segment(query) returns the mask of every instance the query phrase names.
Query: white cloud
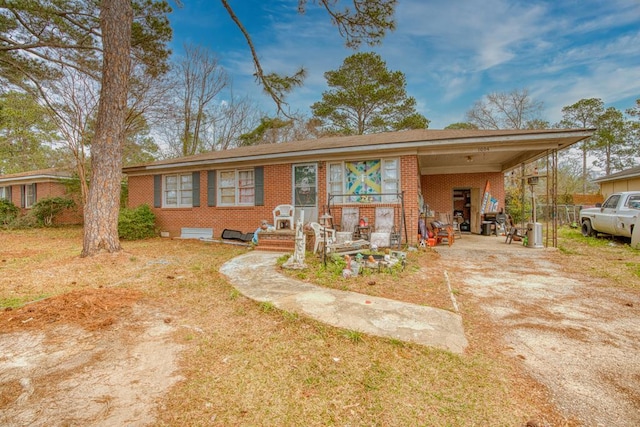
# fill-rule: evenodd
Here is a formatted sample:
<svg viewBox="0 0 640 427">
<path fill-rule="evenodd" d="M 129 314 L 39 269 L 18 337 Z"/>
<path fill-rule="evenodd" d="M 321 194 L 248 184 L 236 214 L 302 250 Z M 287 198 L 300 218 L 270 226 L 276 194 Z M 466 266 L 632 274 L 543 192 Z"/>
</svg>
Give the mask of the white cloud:
<svg viewBox="0 0 640 427">
<path fill-rule="evenodd" d="M 419 111 L 432 120 L 432 127 L 441 127 L 464 118 L 464 114 L 477 99 L 490 92 L 527 88 L 538 101 L 544 102 L 552 123 L 562 107 L 585 97 L 600 97 L 607 103 L 639 96 L 640 54 L 640 2 L 636 0 L 583 0 L 576 6 L 561 1 L 489 0 L 482 2 L 475 0 L 403 0 L 398 3 L 396 18 L 397 30 L 386 37 L 382 45 L 373 49 L 385 58 L 389 69 L 402 71 L 406 75 L 408 94 L 417 98 Z M 264 16 L 256 17 L 249 28 L 266 72 L 291 73 L 301 66 L 309 70 L 305 86 L 290 96 L 291 105 L 297 109 L 306 109 L 320 98 L 327 85 L 322 73 L 338 68 L 353 51 L 344 48 L 342 40 L 324 12 L 309 2 L 308 14 L 301 16 L 295 13 L 296 0 L 260 2 L 246 1 L 268 10 Z M 215 37 L 226 47 L 221 59 L 234 78 L 234 88 L 238 93 L 241 86 L 246 92 L 265 100 L 264 104 L 272 108 L 253 78 L 254 69 L 247 44 L 223 44 L 230 36 L 229 32 Z M 230 33 L 239 36 L 235 27 Z M 373 50 L 363 45 L 362 51 Z M 245 13 L 252 9 L 247 4 Z"/>
</svg>

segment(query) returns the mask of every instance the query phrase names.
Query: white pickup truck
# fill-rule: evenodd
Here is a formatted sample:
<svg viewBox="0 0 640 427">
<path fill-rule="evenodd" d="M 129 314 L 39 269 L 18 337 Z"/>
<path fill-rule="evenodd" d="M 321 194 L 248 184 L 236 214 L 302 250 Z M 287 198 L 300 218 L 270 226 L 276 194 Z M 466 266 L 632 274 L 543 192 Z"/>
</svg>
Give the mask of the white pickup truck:
<svg viewBox="0 0 640 427">
<path fill-rule="evenodd" d="M 622 192 L 611 194 L 604 202 L 601 207 L 582 209 L 580 212 L 580 219 L 582 234 L 585 236 L 595 236 L 600 233 L 631 238 L 634 226 L 640 214 L 640 191 Z"/>
</svg>

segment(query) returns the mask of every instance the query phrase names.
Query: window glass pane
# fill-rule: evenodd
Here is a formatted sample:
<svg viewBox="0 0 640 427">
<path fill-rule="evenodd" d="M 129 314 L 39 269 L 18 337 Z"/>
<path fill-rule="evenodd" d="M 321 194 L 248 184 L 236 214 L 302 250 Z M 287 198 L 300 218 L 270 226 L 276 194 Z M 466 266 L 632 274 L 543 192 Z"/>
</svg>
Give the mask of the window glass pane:
<svg viewBox="0 0 640 427">
<path fill-rule="evenodd" d="M 186 175 L 181 175 L 180 177 L 181 185 L 181 189 L 184 190 L 191 190 L 192 188 L 192 176 L 193 175 L 190 174 Z"/>
<path fill-rule="evenodd" d="M 177 191 L 172 190 L 166 192 L 165 200 L 165 204 L 168 205 L 177 205 Z"/>
<path fill-rule="evenodd" d="M 334 163 L 329 165 L 329 190 L 331 194 L 344 194 L 343 171 L 343 167 L 342 163 Z M 334 197 L 332 202 L 342 203 L 342 197 Z"/>
<path fill-rule="evenodd" d="M 225 171 L 220 173 L 220 187 L 235 187 L 235 172 L 233 171 Z"/>
<path fill-rule="evenodd" d="M 382 192 L 386 195 L 382 197 L 384 202 L 393 202 L 398 200 L 396 195 L 399 191 L 399 182 L 398 178 L 399 174 L 398 167 L 398 159 L 385 159 L 383 162 L 384 166 L 383 177 L 383 182 L 382 184 L 383 188 Z"/>
<path fill-rule="evenodd" d="M 301 207 L 310 206 L 316 206 L 316 164 L 311 165 L 300 165 L 294 166 L 294 183 L 295 189 L 294 198 L 295 206 Z"/>
<path fill-rule="evenodd" d="M 165 176 L 165 188 L 168 190 L 173 190 L 177 189 L 177 176 L 173 175 L 169 176 Z"/>
<path fill-rule="evenodd" d="M 330 164 L 330 182 L 341 182 L 342 180 L 342 165 L 340 164 Z"/>
<path fill-rule="evenodd" d="M 32 185 L 26 185 L 25 191 L 26 195 L 25 207 L 31 207 L 35 202 L 35 197 L 34 184 L 30 184 Z"/>
<path fill-rule="evenodd" d="M 241 188 L 239 191 L 239 203 L 242 204 L 252 204 L 254 201 L 254 189 L 255 188 L 252 187 L 248 188 Z"/>
<path fill-rule="evenodd" d="M 619 197 L 621 196 L 617 195 L 615 196 L 613 196 L 608 199 L 603 207 L 608 208 L 614 208 L 618 205 Z"/>
<path fill-rule="evenodd" d="M 627 205 L 628 203 L 628 207 L 635 208 L 640 208 L 640 196 L 636 196 L 632 195 L 633 196 L 630 196 Z"/>
<path fill-rule="evenodd" d="M 180 205 L 185 206 L 185 205 L 189 206 L 192 205 L 192 194 L 191 190 L 187 191 L 183 191 L 180 193 L 181 195 Z"/>
<path fill-rule="evenodd" d="M 223 188 L 220 190 L 221 200 L 221 204 L 235 204 L 235 188 Z"/>
<path fill-rule="evenodd" d="M 384 179 L 397 179 L 398 174 L 397 173 L 397 161 L 395 160 L 385 160 L 384 171 Z"/>
<path fill-rule="evenodd" d="M 239 171 L 239 187 L 252 187 L 254 186 L 254 182 L 253 171 Z"/>
</svg>

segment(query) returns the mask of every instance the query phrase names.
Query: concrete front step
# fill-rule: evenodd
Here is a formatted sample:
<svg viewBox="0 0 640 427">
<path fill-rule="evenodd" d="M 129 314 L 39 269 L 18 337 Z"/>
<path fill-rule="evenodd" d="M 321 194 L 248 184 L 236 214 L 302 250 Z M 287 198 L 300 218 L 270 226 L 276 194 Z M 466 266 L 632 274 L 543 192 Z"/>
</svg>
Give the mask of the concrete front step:
<svg viewBox="0 0 640 427">
<path fill-rule="evenodd" d="M 255 248 L 255 250 L 268 251 L 289 252 L 293 252 L 295 248 L 295 233 L 285 230 L 286 231 L 268 232 L 260 232 L 258 238 L 258 244 Z M 306 250 L 311 251 L 313 248 L 313 241 L 314 237 L 313 233 L 306 233 Z"/>
</svg>

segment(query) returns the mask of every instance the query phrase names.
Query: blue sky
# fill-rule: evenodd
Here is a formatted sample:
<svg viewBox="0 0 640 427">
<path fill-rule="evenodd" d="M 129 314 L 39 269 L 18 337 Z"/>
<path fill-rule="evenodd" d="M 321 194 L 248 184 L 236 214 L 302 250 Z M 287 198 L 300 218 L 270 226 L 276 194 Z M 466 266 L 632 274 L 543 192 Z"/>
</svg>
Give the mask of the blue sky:
<svg viewBox="0 0 640 427">
<path fill-rule="evenodd" d="M 404 72 L 407 82 L 407 94 L 416 98 L 419 112 L 431 120 L 430 128 L 437 129 L 465 120 L 465 112 L 485 94 L 527 88 L 535 100 L 545 103 L 544 118 L 552 123 L 561 119 L 561 108 L 584 98 L 601 98 L 607 106 L 614 106 L 622 110 L 633 107 L 640 96 L 640 0 L 551 0 L 547 1 L 479 0 L 399 0 L 396 12 L 397 29 L 385 38 L 382 45 L 374 47 L 362 46 L 360 51 L 374 51 L 381 55 L 390 70 Z M 309 1 L 307 15 L 297 14 L 297 0 L 230 0 L 230 4 L 253 38 L 266 72 L 292 73 L 300 66 L 307 68 L 308 75 L 305 86 L 296 90 L 288 99 L 291 108 L 310 115 L 309 107 L 328 89 L 323 73 L 340 67 L 346 57 L 355 52 L 346 48 L 325 12 Z M 241 34 L 218 0 L 183 0 L 183 8 L 175 8 L 170 18 L 174 34 L 172 49 L 179 55 L 185 42 L 210 48 L 233 79 L 234 95 L 250 94 L 268 114 L 276 110 L 254 81 L 250 52 Z"/>
</svg>

